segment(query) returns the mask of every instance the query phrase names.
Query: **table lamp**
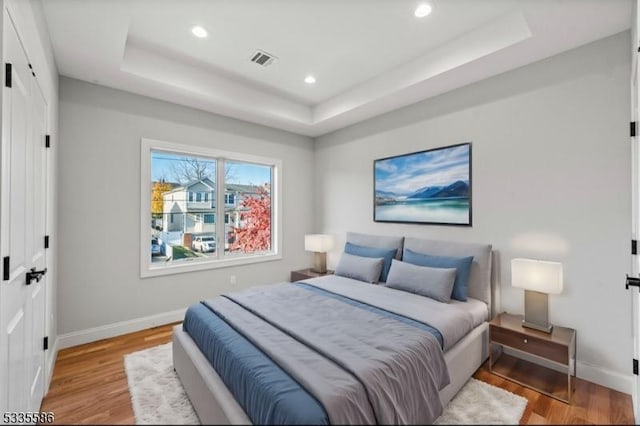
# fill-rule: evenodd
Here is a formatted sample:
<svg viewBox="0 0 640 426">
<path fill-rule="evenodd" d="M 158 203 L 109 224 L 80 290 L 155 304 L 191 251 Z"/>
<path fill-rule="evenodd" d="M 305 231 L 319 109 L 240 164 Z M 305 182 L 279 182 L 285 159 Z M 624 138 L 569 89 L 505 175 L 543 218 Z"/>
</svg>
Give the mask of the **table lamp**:
<svg viewBox="0 0 640 426">
<path fill-rule="evenodd" d="M 525 312 L 522 326 L 549 333 L 551 333 L 553 327 L 548 320 L 548 294 L 557 294 L 561 293 L 563 286 L 563 269 L 561 263 L 528 259 L 517 258 L 511 260 L 511 268 L 512 286 L 525 289 Z"/>
<path fill-rule="evenodd" d="M 314 252 L 315 254 L 313 272 L 319 273 L 323 274 L 327 272 L 326 263 L 326 253 L 333 248 L 333 238 L 331 235 L 319 234 L 311 234 L 309 235 L 305 235 L 305 250 Z"/>
</svg>

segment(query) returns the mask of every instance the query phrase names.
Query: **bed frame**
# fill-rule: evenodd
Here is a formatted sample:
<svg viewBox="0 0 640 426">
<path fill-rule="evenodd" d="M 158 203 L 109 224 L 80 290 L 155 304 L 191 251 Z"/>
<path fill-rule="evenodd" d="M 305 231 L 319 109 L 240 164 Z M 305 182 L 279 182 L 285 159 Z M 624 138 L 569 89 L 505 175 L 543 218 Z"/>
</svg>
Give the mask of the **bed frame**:
<svg viewBox="0 0 640 426">
<path fill-rule="evenodd" d="M 189 335 L 182 330 L 182 324 L 177 324 L 173 330 L 173 366 L 202 424 L 232 424 L 236 425 L 251 424 L 251 420 L 237 402 L 218 374 L 204 356 Z M 447 364 L 451 381 L 445 388 L 440 391 L 440 399 L 443 405 L 447 404 L 488 357 L 489 323 L 485 322 L 474 329 L 444 354 L 444 358 Z"/>
<path fill-rule="evenodd" d="M 222 380 L 191 338 L 178 324 L 173 328 L 173 358 L 174 368 L 202 424 L 252 424 L 250 419 L 235 399 Z M 492 253 L 490 244 L 461 243 L 413 238 L 374 236 L 366 234 L 347 233 L 347 241 L 357 244 L 379 247 L 387 247 L 398 248 L 397 258 L 401 256 L 402 248 L 406 247 L 418 252 L 437 253 L 447 256 L 475 255 L 470 277 L 470 282 L 482 283 L 480 286 L 469 286 L 469 296 L 487 303 L 489 319 L 493 317 L 495 308 L 495 301 L 499 296 L 496 292 L 495 278 L 496 258 Z M 457 393 L 480 366 L 488 359 L 489 323 L 485 321 L 471 331 L 444 354 L 445 361 L 449 371 L 450 383 L 439 393 L 442 404 L 446 405 Z"/>
<path fill-rule="evenodd" d="M 251 424 L 250 420 L 217 373 L 188 334 L 183 331 L 181 323 L 173 328 L 173 357 L 174 367 L 191 402 L 202 424 Z M 450 384 L 440 391 L 440 398 L 444 406 L 449 402 L 488 357 L 488 322 L 484 322 L 473 330 L 446 352 L 444 356 L 450 375 Z"/>
</svg>

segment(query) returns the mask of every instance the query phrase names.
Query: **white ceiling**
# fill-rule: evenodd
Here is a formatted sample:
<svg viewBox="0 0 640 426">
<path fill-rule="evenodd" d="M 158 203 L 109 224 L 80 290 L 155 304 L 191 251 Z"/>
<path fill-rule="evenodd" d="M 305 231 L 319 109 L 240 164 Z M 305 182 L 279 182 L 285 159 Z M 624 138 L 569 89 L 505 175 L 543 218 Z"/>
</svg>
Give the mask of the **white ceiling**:
<svg viewBox="0 0 640 426">
<path fill-rule="evenodd" d="M 63 75 L 311 136 L 317 136 L 386 112 L 628 29 L 631 21 L 631 0 L 426 0 L 434 10 L 429 16 L 419 19 L 412 14 L 419 1 L 407 0 L 44 0 L 43 4 L 59 72 Z M 278 57 L 269 67 L 261 67 L 249 61 L 258 48 Z M 209 30 L 208 38 L 198 40 L 190 32 L 195 24 Z M 303 80 L 308 73 L 317 78 L 316 85 L 307 85 Z"/>
</svg>

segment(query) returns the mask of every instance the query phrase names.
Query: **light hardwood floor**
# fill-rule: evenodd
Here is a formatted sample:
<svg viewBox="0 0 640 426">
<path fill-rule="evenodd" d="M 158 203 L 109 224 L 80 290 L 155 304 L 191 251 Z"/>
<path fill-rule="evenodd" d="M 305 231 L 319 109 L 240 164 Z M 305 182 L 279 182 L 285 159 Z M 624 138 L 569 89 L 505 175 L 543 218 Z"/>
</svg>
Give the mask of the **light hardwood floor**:
<svg viewBox="0 0 640 426">
<path fill-rule="evenodd" d="M 134 424 L 135 420 L 129 394 L 123 359 L 126 354 L 164 343 L 170 342 L 172 324 L 66 349 L 59 352 L 50 389 L 43 402 L 41 410 L 55 412 L 55 424 Z M 576 389 L 572 404 L 568 405 L 529 389 L 491 374 L 485 364 L 475 373 L 474 377 L 527 398 L 529 402 L 520 424 L 634 424 L 631 396 L 577 378 Z"/>
</svg>

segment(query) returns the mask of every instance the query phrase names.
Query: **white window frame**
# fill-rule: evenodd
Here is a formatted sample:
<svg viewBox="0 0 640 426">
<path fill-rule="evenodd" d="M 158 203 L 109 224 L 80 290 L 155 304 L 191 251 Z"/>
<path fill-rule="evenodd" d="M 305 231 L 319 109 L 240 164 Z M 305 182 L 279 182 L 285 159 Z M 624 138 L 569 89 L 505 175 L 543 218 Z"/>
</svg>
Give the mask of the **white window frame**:
<svg viewBox="0 0 640 426">
<path fill-rule="evenodd" d="M 278 159 L 184 144 L 147 138 L 142 137 L 141 142 L 141 193 L 140 218 L 141 222 L 140 253 L 140 274 L 142 278 L 229 267 L 271 261 L 281 260 L 282 223 L 282 162 Z M 258 164 L 272 167 L 271 207 L 272 245 L 270 253 L 245 254 L 238 256 L 226 256 L 222 254 L 205 261 L 175 263 L 159 265 L 151 263 L 151 228 L 150 224 L 151 212 L 151 193 L 149 186 L 151 179 L 151 151 L 163 151 L 171 154 L 201 156 L 224 160 Z M 223 220 L 221 223 L 216 222 L 216 247 L 225 247 L 226 237 Z M 218 164 L 216 168 L 216 186 L 224 184 L 224 170 Z M 217 204 L 224 208 L 224 191 L 218 191 Z"/>
</svg>

